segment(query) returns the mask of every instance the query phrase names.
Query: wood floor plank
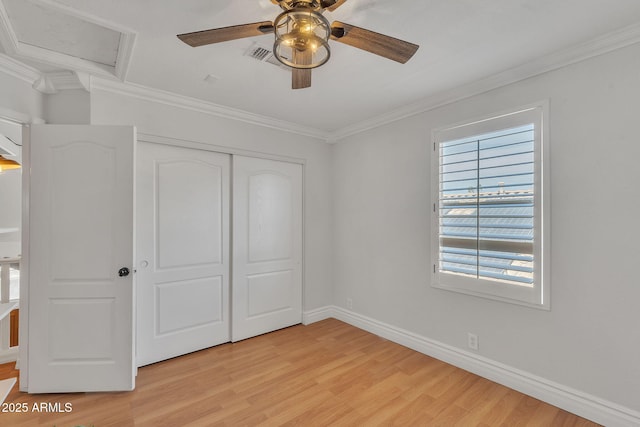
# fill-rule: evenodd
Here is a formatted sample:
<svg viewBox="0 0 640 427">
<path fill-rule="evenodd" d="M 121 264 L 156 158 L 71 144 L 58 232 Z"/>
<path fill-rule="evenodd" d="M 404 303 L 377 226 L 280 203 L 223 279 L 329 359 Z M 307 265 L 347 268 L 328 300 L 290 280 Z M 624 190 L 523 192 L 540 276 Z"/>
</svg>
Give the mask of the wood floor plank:
<svg viewBox="0 0 640 427">
<path fill-rule="evenodd" d="M 519 405 L 521 400 L 526 396 L 514 390 L 509 390 L 496 402 L 488 402 L 491 408 L 482 419 L 483 423 L 489 426 L 493 426 L 502 425 L 509 416 L 515 407 Z"/>
<path fill-rule="evenodd" d="M 303 426 L 308 424 L 309 420 L 314 420 L 315 425 L 331 426 L 335 424 L 339 419 L 354 411 L 353 410 L 352 406 L 347 402 L 332 395 L 330 395 L 320 402 L 310 407 L 307 407 L 307 410 L 292 418 L 287 421 L 282 423 L 283 426 Z"/>
<path fill-rule="evenodd" d="M 471 426 L 479 426 L 485 424 L 485 420 L 490 420 L 494 415 L 494 405 L 502 400 L 506 394 L 510 392 L 510 389 L 501 385 L 491 382 L 489 386 L 484 393 L 473 406 L 468 408 L 468 413 L 454 423 L 454 426 L 464 427 Z M 558 408 L 551 407 L 555 410 Z"/>
<path fill-rule="evenodd" d="M 495 383 L 483 378 L 479 378 L 475 383 L 461 394 L 456 400 L 456 404 L 468 411 L 471 411 L 483 404 L 484 397 L 485 397 Z"/>
<path fill-rule="evenodd" d="M 401 426 L 429 425 L 433 420 L 433 418 L 425 413 L 424 409 L 431 406 L 435 400 L 434 398 L 426 394 L 421 394 L 400 410 L 388 415 L 386 419 L 380 424 L 384 425 Z"/>
<path fill-rule="evenodd" d="M 542 402 L 534 398 L 528 396 L 524 396 L 520 401 L 518 405 L 513 409 L 507 418 L 504 422 L 504 424 L 516 427 L 519 426 L 525 426 L 529 424 L 528 421 L 532 419 L 538 407 Z"/>
<path fill-rule="evenodd" d="M 223 345 L 138 369 L 136 390 L 124 393 L 92 393 L 36 395 L 21 394 L 16 386 L 8 395 L 7 402 L 26 405 L 31 409 L 24 413 L 0 413 L 0 425 L 16 427 L 93 425 L 97 427 L 201 427 L 224 426 L 427 426 L 569 426 L 592 427 L 596 424 L 512 390 L 333 319 L 306 326 L 296 326 L 236 343 Z M 32 406 L 42 404 L 72 405 L 72 411 L 64 413 L 44 413 L 31 410 Z M 19 376 L 12 364 L 0 365 L 0 379 Z"/>
</svg>

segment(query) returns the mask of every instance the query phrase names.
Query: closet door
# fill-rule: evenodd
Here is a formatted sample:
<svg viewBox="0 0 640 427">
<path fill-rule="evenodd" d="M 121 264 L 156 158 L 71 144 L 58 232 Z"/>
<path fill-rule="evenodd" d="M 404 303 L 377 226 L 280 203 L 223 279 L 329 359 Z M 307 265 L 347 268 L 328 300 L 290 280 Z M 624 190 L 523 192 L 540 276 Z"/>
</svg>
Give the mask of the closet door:
<svg viewBox="0 0 640 427">
<path fill-rule="evenodd" d="M 232 342 L 240 340 L 296 324 L 301 323 L 302 315 L 302 165 L 283 162 L 238 156 L 233 157 L 233 275 L 232 298 Z"/>
<path fill-rule="evenodd" d="M 141 366 L 223 343 L 230 340 L 229 307 L 229 238 L 230 156 L 213 152 L 144 142 L 140 142 L 137 163 L 137 214 L 136 223 L 137 237 L 137 363 Z"/>
</svg>

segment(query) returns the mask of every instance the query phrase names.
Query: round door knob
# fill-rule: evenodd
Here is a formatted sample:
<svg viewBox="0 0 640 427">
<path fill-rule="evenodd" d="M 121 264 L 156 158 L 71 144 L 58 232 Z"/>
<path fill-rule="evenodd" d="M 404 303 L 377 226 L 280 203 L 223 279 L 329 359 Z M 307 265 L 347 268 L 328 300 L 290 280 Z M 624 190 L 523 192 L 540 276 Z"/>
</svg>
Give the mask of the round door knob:
<svg viewBox="0 0 640 427">
<path fill-rule="evenodd" d="M 129 275 L 130 274 L 130 270 L 128 268 L 124 267 L 118 271 L 118 275 L 121 277 L 125 277 Z"/>
</svg>

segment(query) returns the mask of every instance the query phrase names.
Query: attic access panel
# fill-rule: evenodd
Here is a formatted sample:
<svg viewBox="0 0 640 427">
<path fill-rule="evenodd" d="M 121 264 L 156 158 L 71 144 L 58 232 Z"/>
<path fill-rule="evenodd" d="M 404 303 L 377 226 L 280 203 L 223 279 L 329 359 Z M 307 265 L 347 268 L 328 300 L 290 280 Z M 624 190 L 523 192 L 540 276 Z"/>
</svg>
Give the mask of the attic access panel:
<svg viewBox="0 0 640 427">
<path fill-rule="evenodd" d="M 88 16 L 81 15 L 77 12 L 46 1 L 20 0 L 1 0 L 2 13 L 6 15 L 4 33 L 9 36 L 2 38 L 4 47 L 7 52 L 46 64 L 66 69 L 78 69 L 88 72 L 106 73 L 123 78 L 128 64 L 135 35 L 130 32 Z"/>
</svg>

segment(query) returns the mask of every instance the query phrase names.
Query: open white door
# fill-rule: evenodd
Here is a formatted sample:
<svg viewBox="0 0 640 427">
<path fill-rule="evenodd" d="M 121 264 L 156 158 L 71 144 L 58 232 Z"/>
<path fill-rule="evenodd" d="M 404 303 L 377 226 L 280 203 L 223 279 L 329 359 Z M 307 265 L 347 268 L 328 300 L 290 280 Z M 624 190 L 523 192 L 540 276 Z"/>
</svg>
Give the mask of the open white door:
<svg viewBox="0 0 640 427">
<path fill-rule="evenodd" d="M 229 242 L 230 156 L 213 152 L 143 142 L 139 142 L 136 175 L 137 200 L 136 215 L 138 273 L 136 277 L 137 293 L 137 362 L 141 366 L 227 342 L 230 338 L 229 321 Z"/>
<path fill-rule="evenodd" d="M 28 250 L 28 393 L 130 390 L 134 388 L 133 324 L 133 164 L 135 145 L 135 131 L 134 127 L 112 126 L 33 125 L 30 129 L 29 229 Z"/>
<path fill-rule="evenodd" d="M 232 328 L 232 342 L 300 323 L 302 318 L 302 165 L 284 162 L 237 156 L 233 157 L 233 243 Z"/>
</svg>

